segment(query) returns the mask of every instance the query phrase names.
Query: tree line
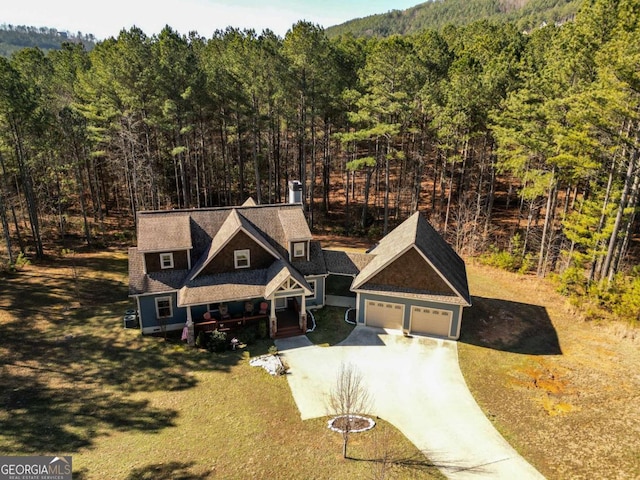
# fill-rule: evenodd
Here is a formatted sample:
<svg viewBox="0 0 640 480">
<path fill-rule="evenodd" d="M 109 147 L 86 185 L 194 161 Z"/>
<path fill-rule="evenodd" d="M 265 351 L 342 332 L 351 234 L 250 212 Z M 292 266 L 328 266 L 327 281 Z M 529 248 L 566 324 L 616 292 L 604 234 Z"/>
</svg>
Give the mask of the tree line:
<svg viewBox="0 0 640 480">
<path fill-rule="evenodd" d="M 87 49 L 91 49 L 95 43 L 96 39 L 92 34 L 85 34 L 78 32 L 75 34 L 65 31 L 59 31 L 55 28 L 27 26 L 21 25 L 17 26 L 9 24 L 2 24 L 0 27 L 0 56 L 9 57 L 14 53 L 19 50 L 26 47 L 37 47 L 45 51 L 60 49 L 62 43 L 67 42 L 83 43 Z"/>
<path fill-rule="evenodd" d="M 68 217 L 77 213 L 83 238 L 91 246 L 105 217 L 117 212 L 133 216 L 140 209 L 185 208 L 240 204 L 251 195 L 258 203 L 285 202 L 288 179 L 301 179 L 308 218 L 312 228 L 327 224 L 351 234 L 380 237 L 417 208 L 426 213 L 432 223 L 460 251 L 498 261 L 502 258 L 543 275 L 559 275 L 565 293 L 596 296 L 603 302 L 626 295 L 635 312 L 633 288 L 640 288 L 632 267 L 637 258 L 639 174 L 640 46 L 638 3 L 630 0 L 595 0 L 587 3 L 575 20 L 560 27 L 552 25 L 524 34 L 512 24 L 479 23 L 380 39 L 345 36 L 329 39 L 322 28 L 306 22 L 295 23 L 284 37 L 229 28 L 206 38 L 192 32 L 185 36 L 168 27 L 153 37 L 134 27 L 97 44 L 89 53 L 77 43 L 46 53 L 29 47 L 0 62 L 0 215 L 9 262 L 18 250 L 44 256 L 43 221 L 49 240 L 68 234 Z"/>
</svg>

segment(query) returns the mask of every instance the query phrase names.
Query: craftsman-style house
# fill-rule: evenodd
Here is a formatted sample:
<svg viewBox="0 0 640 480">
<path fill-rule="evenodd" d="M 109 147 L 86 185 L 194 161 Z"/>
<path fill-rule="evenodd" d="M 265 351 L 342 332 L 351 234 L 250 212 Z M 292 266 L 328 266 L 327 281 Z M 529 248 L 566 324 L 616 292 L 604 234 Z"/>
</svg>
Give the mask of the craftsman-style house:
<svg viewBox="0 0 640 480">
<path fill-rule="evenodd" d="M 138 212 L 137 218 L 137 246 L 129 250 L 130 296 L 136 299 L 142 334 L 183 329 L 191 342 L 196 331 L 234 328 L 256 321 L 266 322 L 271 337 L 304 334 L 307 329 L 307 311 L 335 302 L 335 296 L 325 294 L 325 283 L 341 277 L 350 283 L 349 296 L 339 298 L 356 308 L 356 319 L 359 324 L 399 330 L 405 333 L 433 335 L 451 339 L 459 338 L 463 307 L 471 305 L 464 262 L 419 213 L 413 215 L 384 238 L 367 254 L 323 250 L 318 242 L 313 240 L 300 203 L 257 205 L 250 201 L 241 206 L 184 210 Z"/>
</svg>

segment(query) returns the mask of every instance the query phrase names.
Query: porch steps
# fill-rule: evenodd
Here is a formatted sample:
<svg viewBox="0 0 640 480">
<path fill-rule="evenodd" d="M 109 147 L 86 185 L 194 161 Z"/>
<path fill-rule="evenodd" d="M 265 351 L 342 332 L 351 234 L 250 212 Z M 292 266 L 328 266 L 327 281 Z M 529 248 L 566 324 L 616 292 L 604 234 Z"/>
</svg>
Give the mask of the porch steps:
<svg viewBox="0 0 640 480">
<path fill-rule="evenodd" d="M 275 337 L 277 339 L 287 338 L 295 336 L 303 335 L 306 333 L 302 329 L 301 330 L 297 324 L 293 326 L 280 326 L 277 331 Z"/>
</svg>

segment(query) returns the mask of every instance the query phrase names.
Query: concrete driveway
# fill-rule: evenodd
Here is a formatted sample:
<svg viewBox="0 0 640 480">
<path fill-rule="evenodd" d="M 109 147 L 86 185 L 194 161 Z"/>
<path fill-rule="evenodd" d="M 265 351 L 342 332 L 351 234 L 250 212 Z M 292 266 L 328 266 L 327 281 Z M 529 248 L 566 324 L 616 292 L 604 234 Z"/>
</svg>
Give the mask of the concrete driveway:
<svg viewBox="0 0 640 480">
<path fill-rule="evenodd" d="M 423 337 L 408 338 L 396 333 L 387 333 L 381 329 L 358 326 L 344 342 L 334 347 L 317 347 L 304 336 L 275 341 L 284 362 L 289 366 L 288 382 L 303 419 L 327 416 L 326 401 L 342 362 L 352 363 L 359 370 L 373 400 L 371 414 L 380 417 L 393 424 L 449 478 L 458 479 L 540 479 L 545 478 L 521 457 L 498 433 L 482 412 L 469 392 L 459 367 L 456 342 Z"/>
</svg>

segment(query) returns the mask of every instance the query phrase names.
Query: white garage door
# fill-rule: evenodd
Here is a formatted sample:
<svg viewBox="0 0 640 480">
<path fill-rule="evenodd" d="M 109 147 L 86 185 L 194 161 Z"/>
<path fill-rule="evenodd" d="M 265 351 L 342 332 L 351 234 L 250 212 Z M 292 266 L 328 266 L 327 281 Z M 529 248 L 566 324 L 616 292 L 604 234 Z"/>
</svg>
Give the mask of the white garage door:
<svg viewBox="0 0 640 480">
<path fill-rule="evenodd" d="M 419 307 L 413 306 L 411 310 L 411 333 L 448 337 L 450 332 L 452 316 L 452 311 L 436 309 L 425 307 Z"/>
<path fill-rule="evenodd" d="M 402 329 L 404 312 L 404 306 L 400 304 L 382 302 L 367 300 L 366 302 L 365 315 L 365 322 L 367 326 L 379 327 L 393 329 Z"/>
</svg>

